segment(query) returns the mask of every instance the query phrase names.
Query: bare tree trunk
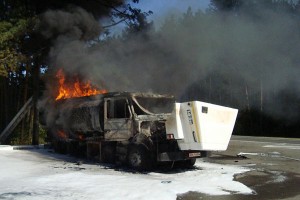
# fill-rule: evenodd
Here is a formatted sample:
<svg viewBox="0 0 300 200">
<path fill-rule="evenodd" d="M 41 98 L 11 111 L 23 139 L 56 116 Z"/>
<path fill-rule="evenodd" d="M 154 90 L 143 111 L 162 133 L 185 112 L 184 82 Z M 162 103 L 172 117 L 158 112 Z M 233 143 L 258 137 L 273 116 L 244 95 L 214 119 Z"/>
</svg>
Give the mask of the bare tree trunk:
<svg viewBox="0 0 300 200">
<path fill-rule="evenodd" d="M 37 62 L 34 68 L 34 73 L 33 71 L 34 78 L 33 76 L 34 81 L 33 92 L 33 126 L 32 141 L 32 145 L 38 145 L 39 143 L 39 113 L 37 103 L 38 103 L 39 89 L 39 75 L 40 73 L 39 62 Z"/>
<path fill-rule="evenodd" d="M 27 63 L 26 68 L 26 72 L 24 86 L 23 105 L 27 102 L 28 86 L 28 77 L 29 67 L 27 66 L 29 66 Z M 26 120 L 22 120 L 21 135 L 21 143 L 23 143 L 24 139 L 25 126 Z"/>
<path fill-rule="evenodd" d="M 8 109 L 10 105 L 9 102 L 9 98 L 11 95 L 11 91 L 9 89 L 9 85 L 8 80 L 9 82 L 8 78 L 6 78 L 4 84 L 4 94 L 7 94 L 5 95 L 4 96 L 4 117 L 5 127 L 9 122 L 9 109 Z"/>
<path fill-rule="evenodd" d="M 250 109 L 250 105 L 249 98 L 248 87 L 249 86 L 245 85 L 245 89 L 246 101 L 246 107 L 249 112 Z"/>
<path fill-rule="evenodd" d="M 260 111 L 263 112 L 263 89 L 262 78 L 260 81 Z"/>
<path fill-rule="evenodd" d="M 229 79 L 229 89 L 230 87 L 229 95 L 229 99 L 230 105 L 233 105 L 233 88 L 234 88 L 232 83 Z"/>
<path fill-rule="evenodd" d="M 0 119 L 0 130 L 1 128 L 0 132 L 1 131 L 3 130 L 1 129 L 5 127 L 5 124 L 4 115 L 3 115 L 5 111 L 5 99 L 4 101 L 5 95 L 5 79 L 4 77 L 0 77 L 0 89 L 1 87 L 0 94 L 0 114 L 1 112 Z"/>
<path fill-rule="evenodd" d="M 261 110 L 260 115 L 260 131 L 262 135 L 263 132 L 263 88 L 262 77 L 260 80 L 260 112 Z"/>
<path fill-rule="evenodd" d="M 212 90 L 211 92 L 212 88 L 212 81 L 210 76 L 209 81 L 209 101 L 211 101 L 211 94 Z"/>
<path fill-rule="evenodd" d="M 29 127 L 28 134 L 29 132 L 28 138 L 30 142 L 30 138 L 32 140 L 30 133 L 32 133 L 33 129 L 33 108 L 31 108 L 28 116 L 28 121 Z"/>
</svg>

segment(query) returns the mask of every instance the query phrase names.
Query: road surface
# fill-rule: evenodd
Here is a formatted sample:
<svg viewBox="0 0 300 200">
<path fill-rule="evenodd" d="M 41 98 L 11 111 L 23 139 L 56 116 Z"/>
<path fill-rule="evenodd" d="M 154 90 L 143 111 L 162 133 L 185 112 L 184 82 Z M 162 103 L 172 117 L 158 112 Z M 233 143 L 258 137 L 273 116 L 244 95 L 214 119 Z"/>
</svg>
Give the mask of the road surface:
<svg viewBox="0 0 300 200">
<path fill-rule="evenodd" d="M 239 181 L 254 190 L 256 193 L 248 195 L 237 194 L 213 196 L 190 192 L 183 195 L 178 196 L 177 199 L 183 199 L 187 200 L 192 199 L 214 199 L 218 200 L 241 199 L 275 199 L 300 200 L 300 139 L 274 138 L 262 137 L 232 136 L 227 152 L 216 152 L 212 154 L 210 158 L 203 159 L 205 161 L 214 163 L 236 165 L 248 166 L 252 171 L 241 174 L 235 176 L 235 180 Z"/>
<path fill-rule="evenodd" d="M 14 200 L 33 199 L 41 200 L 54 199 L 64 200 L 75 199 L 85 200 L 100 199 L 141 200 L 158 199 L 171 200 L 218 199 L 222 200 L 235 199 L 279 199 L 296 200 L 300 199 L 300 139 L 244 137 L 233 136 L 230 142 L 228 150 L 224 152 L 215 152 L 208 158 L 198 159 L 193 169 L 176 169 L 165 171 L 157 171 L 142 173 L 137 173 L 121 167 L 106 165 L 76 158 L 71 156 L 56 154 L 50 149 L 34 149 L 30 146 L 26 146 L 24 151 L 17 147 L 15 151 L 11 146 L 0 146 L 0 199 Z"/>
</svg>

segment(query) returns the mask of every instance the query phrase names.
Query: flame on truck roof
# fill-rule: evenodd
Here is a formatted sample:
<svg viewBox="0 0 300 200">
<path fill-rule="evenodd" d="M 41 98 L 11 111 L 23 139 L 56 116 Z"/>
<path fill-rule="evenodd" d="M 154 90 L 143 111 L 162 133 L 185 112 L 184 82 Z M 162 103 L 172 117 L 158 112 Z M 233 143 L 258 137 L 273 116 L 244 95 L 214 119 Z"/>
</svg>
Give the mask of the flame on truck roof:
<svg viewBox="0 0 300 200">
<path fill-rule="evenodd" d="M 150 93 L 132 92 L 109 92 L 107 93 L 94 95 L 88 96 L 79 97 L 75 97 L 67 99 L 61 99 L 56 102 L 60 102 L 69 101 L 84 100 L 82 99 L 88 100 L 86 99 L 95 100 L 104 98 L 117 97 L 141 97 L 158 98 L 174 98 L 174 96 L 173 95 L 163 94 Z"/>
</svg>

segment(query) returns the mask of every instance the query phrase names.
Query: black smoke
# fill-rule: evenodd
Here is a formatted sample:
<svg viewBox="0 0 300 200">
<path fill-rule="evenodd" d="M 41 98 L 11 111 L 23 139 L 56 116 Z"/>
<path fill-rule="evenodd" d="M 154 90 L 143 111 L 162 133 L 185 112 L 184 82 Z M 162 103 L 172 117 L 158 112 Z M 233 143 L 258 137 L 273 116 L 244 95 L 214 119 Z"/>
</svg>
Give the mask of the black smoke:
<svg viewBox="0 0 300 200">
<path fill-rule="evenodd" d="M 55 42 L 51 49 L 49 57 L 53 67 L 62 68 L 70 74 L 77 73 L 97 84 L 105 83 L 109 91 L 126 91 L 153 92 L 174 94 L 178 100 L 196 99 L 243 109 L 256 109 L 273 115 L 293 118 L 298 116 L 299 103 L 290 104 L 291 108 L 287 109 L 288 99 L 299 99 L 300 81 L 298 77 L 300 73 L 299 61 L 300 43 L 300 34 L 299 17 L 286 10 L 274 10 L 262 5 L 250 14 L 240 16 L 235 13 L 213 12 L 205 12 L 199 11 L 195 13 L 188 12 L 184 15 L 167 18 L 161 28 L 157 30 L 151 29 L 147 31 L 136 32 L 128 37 L 116 37 L 96 43 L 91 42 L 91 38 L 96 37 L 102 31 L 99 21 L 81 9 L 76 9 L 67 14 L 56 11 L 50 11 L 44 15 L 44 19 L 51 28 L 41 32 L 46 36 L 57 35 Z M 69 20 L 56 22 L 56 16 L 65 14 L 74 20 L 74 24 L 70 26 Z M 84 16 L 82 20 L 79 16 Z"/>
</svg>

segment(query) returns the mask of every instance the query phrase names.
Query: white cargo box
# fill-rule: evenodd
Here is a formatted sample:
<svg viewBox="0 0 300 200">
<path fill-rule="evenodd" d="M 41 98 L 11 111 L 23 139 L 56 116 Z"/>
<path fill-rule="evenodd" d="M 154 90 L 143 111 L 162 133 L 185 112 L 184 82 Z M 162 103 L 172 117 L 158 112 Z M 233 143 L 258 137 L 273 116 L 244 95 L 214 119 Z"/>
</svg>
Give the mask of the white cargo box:
<svg viewBox="0 0 300 200">
<path fill-rule="evenodd" d="M 167 134 L 173 134 L 175 139 L 177 139 L 179 146 L 181 150 L 199 150 L 222 151 L 227 149 L 230 140 L 237 116 L 238 110 L 227 107 L 212 104 L 198 101 L 191 101 L 193 102 L 177 103 L 176 102 L 174 110 L 171 116 L 166 123 L 166 128 Z"/>
</svg>

